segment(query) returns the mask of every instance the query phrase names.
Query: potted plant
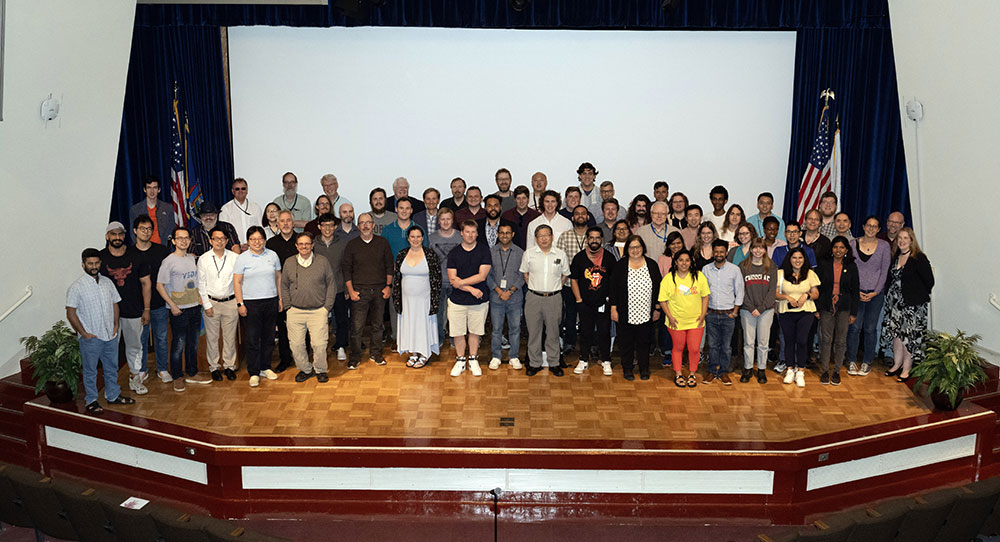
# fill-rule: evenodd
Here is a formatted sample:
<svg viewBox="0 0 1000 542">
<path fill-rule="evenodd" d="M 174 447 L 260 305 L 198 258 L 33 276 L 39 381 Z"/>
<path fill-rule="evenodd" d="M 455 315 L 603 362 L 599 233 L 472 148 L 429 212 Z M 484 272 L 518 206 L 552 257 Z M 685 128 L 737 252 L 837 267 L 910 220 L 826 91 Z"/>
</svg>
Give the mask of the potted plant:
<svg viewBox="0 0 1000 542">
<path fill-rule="evenodd" d="M 80 349 L 76 333 L 61 319 L 40 337 L 33 336 L 23 337 L 19 340 L 24 347 L 29 358 L 36 384 L 36 393 L 43 391 L 52 403 L 63 403 L 72 401 L 77 390 L 82 368 Z"/>
<path fill-rule="evenodd" d="M 985 360 L 975 351 L 975 345 L 981 338 L 979 334 L 969 335 L 959 329 L 955 335 L 930 331 L 926 335 L 924 360 L 911 370 L 910 375 L 916 379 L 917 384 L 926 384 L 932 401 L 937 409 L 945 411 L 957 409 L 963 399 L 965 391 L 988 378 L 984 368 Z"/>
</svg>

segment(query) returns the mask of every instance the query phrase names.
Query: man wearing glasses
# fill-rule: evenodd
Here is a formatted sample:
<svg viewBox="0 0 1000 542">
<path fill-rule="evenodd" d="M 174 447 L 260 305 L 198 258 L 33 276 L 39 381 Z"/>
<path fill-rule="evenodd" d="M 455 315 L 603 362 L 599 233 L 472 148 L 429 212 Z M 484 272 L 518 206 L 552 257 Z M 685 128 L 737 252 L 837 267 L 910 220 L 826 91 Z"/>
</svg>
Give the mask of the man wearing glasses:
<svg viewBox="0 0 1000 542">
<path fill-rule="evenodd" d="M 201 298 L 206 336 L 206 352 L 212 380 L 221 381 L 224 372 L 226 378 L 231 381 L 236 380 L 236 330 L 239 316 L 234 292 L 233 277 L 237 254 L 226 249 L 228 238 L 225 232 L 217 226 L 209 232 L 211 249 L 200 257 L 197 262 L 198 274 L 198 290 Z M 223 340 L 223 348 L 220 358 L 219 345 L 220 332 Z"/>
<path fill-rule="evenodd" d="M 900 212 L 896 211 L 889 214 L 889 215 L 886 221 L 886 228 L 878 233 L 876 237 L 884 240 L 890 243 L 894 242 L 896 236 L 905 224 L 905 216 Z"/>
<path fill-rule="evenodd" d="M 369 358 L 378 365 L 386 365 L 382 349 L 384 327 L 382 318 L 386 300 L 390 298 L 394 261 L 388 241 L 384 238 L 374 234 L 375 223 L 371 213 L 362 213 L 356 218 L 360 235 L 350 240 L 345 248 L 342 268 L 346 289 L 351 300 L 352 328 L 348 361 L 348 369 L 352 370 L 357 369 L 361 359 L 362 336 L 366 324 L 371 324 L 371 338 L 369 344 Z"/>
<path fill-rule="evenodd" d="M 260 206 L 248 198 L 248 182 L 242 178 L 235 178 L 231 185 L 231 191 L 234 197 L 222 206 L 219 216 L 219 220 L 233 225 L 237 233 L 241 252 L 246 251 L 248 247 L 246 233 L 251 226 L 261 226 L 262 211 Z"/>
<path fill-rule="evenodd" d="M 315 376 L 320 383 L 328 382 L 327 370 L 328 316 L 333 308 L 336 289 L 334 274 L 326 257 L 316 257 L 313 251 L 314 240 L 312 234 L 305 232 L 296 235 L 297 254 L 286 261 L 281 276 L 281 299 L 287 312 L 288 339 L 298 371 L 294 381 L 301 383 Z M 313 358 L 310 362 L 306 346 L 307 329 L 311 340 Z"/>
<path fill-rule="evenodd" d="M 302 232 L 307 222 L 312 219 L 312 205 L 310 201 L 307 197 L 297 194 L 298 179 L 293 172 L 286 172 L 282 177 L 283 194 L 272 201 L 278 205 L 281 210 L 286 210 L 291 211 L 294 219 L 293 225 L 296 232 Z"/>
</svg>

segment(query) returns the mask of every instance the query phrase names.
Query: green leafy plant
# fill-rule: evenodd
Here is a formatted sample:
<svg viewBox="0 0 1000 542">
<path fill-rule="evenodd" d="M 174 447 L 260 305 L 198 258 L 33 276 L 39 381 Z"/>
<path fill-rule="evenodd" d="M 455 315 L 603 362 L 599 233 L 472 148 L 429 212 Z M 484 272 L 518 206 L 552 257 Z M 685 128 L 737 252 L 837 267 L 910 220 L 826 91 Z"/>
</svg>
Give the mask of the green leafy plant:
<svg viewBox="0 0 1000 542">
<path fill-rule="evenodd" d="M 40 337 L 32 336 L 22 337 L 20 341 L 29 357 L 36 383 L 36 393 L 41 393 L 47 381 L 65 382 L 74 395 L 77 391 L 79 379 L 82 369 L 80 349 L 76 333 L 61 319 Z"/>
<path fill-rule="evenodd" d="M 946 395 L 952 406 L 958 406 L 959 394 L 988 378 L 984 368 L 985 360 L 975 351 L 975 346 L 981 338 L 979 334 L 969 335 L 959 329 L 955 335 L 930 331 L 926 332 L 925 347 L 925 355 L 923 361 L 912 369 L 910 373 L 918 382 L 928 385 L 928 393 L 938 392 Z"/>
</svg>

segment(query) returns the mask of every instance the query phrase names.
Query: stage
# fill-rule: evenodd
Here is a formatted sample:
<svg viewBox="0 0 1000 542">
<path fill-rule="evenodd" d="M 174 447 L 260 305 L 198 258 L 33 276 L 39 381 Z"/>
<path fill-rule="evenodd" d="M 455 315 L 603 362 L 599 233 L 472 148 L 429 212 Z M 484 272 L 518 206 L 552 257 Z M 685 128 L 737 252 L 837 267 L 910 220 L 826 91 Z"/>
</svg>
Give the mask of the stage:
<svg viewBox="0 0 1000 542">
<path fill-rule="evenodd" d="M 140 493 L 188 503 L 222 518 L 284 512 L 325 512 L 375 514 L 493 514 L 492 489 L 499 488 L 500 517 L 530 520 L 560 517 L 674 517 L 767 519 L 775 523 L 797 523 L 807 516 L 883 498 L 976 479 L 992 463 L 996 415 L 969 400 L 953 413 L 933 412 L 910 388 L 874 371 L 866 377 L 845 376 L 841 386 L 823 385 L 809 372 L 805 389 L 785 384 L 770 370 L 768 384 L 700 385 L 692 390 L 673 386 L 673 370 L 656 367 L 650 381 L 625 381 L 616 362 L 614 377 L 603 376 L 599 367 L 558 378 L 544 370 L 532 378 L 505 365 L 482 376 L 449 377 L 450 362 L 434 362 L 422 369 L 407 369 L 398 355 L 388 355 L 387 367 L 365 362 L 354 372 L 332 359 L 329 383 L 294 383 L 295 369 L 251 389 L 245 371 L 236 380 L 189 386 L 179 394 L 153 376 L 134 406 L 109 408 L 100 419 L 83 414 L 83 403 L 54 407 L 43 396 L 24 403 L 25 442 L 42 470 L 118 485 Z"/>
</svg>

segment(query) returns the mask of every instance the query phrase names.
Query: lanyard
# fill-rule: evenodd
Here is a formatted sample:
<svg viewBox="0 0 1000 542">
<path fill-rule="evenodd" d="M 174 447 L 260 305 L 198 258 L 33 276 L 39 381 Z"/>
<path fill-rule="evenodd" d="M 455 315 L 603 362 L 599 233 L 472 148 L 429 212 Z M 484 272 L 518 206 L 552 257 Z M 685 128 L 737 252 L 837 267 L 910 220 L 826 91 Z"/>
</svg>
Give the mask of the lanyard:
<svg viewBox="0 0 1000 542">
<path fill-rule="evenodd" d="M 287 210 L 291 211 L 293 212 L 298 210 L 294 207 L 297 203 L 298 197 L 297 193 L 292 203 Z M 288 200 L 285 200 L 283 196 L 282 198 L 282 202 L 286 202 Z"/>
<path fill-rule="evenodd" d="M 213 262 L 216 266 L 217 272 L 217 278 L 221 278 L 221 271 L 225 266 L 226 259 L 228 255 L 224 253 L 224 255 L 222 259 L 222 263 L 221 268 L 216 258 L 214 250 L 212 254 Z"/>
<path fill-rule="evenodd" d="M 503 255 L 504 249 L 501 248 L 500 253 L 501 268 L 502 272 L 501 275 L 501 279 L 506 278 L 506 269 L 510 258 L 512 253 L 512 249 L 506 249 L 507 254 L 507 258 L 508 259 L 504 260 Z"/>
<path fill-rule="evenodd" d="M 668 228 L 666 226 L 666 222 L 664 225 L 664 233 L 662 236 L 657 232 L 655 227 L 651 224 L 651 229 L 654 234 L 665 243 L 668 236 L 667 233 Z"/>
</svg>

